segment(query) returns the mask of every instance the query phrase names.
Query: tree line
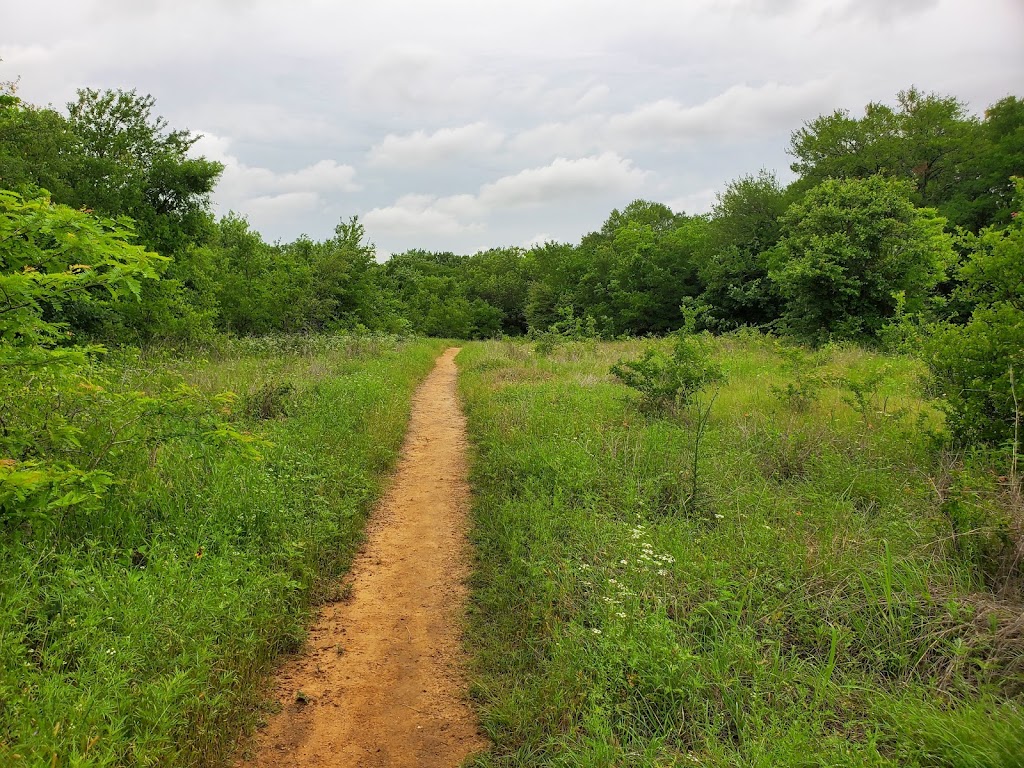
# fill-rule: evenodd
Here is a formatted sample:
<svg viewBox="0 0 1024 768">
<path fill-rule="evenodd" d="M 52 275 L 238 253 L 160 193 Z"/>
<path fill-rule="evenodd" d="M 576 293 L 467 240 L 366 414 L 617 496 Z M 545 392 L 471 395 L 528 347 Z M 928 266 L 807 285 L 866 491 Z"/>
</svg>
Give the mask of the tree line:
<svg viewBox="0 0 1024 768">
<path fill-rule="evenodd" d="M 149 254 L 142 272 L 108 263 L 105 281 L 91 265 L 74 264 L 67 234 L 32 235 L 47 259 L 37 264 L 0 250 L 0 265 L 11 292 L 26 282 L 25 269 L 77 277 L 46 293 L 34 277 L 36 317 L 62 333 L 49 335 L 52 346 L 86 342 L 139 344 L 162 340 L 200 342 L 218 333 L 369 331 L 464 338 L 566 331 L 604 337 L 671 333 L 683 327 L 720 333 L 746 327 L 792 336 L 813 344 L 835 341 L 908 345 L 924 353 L 949 399 L 959 401 L 958 428 L 967 440 L 1004 438 L 1015 390 L 1012 371 L 1024 368 L 1024 241 L 1015 176 L 1024 176 L 1024 100 L 1008 95 L 976 118 L 958 98 L 908 89 L 891 105 L 870 103 L 860 116 L 841 110 L 813 119 L 792 133 L 789 150 L 796 179 L 786 186 L 766 170 L 735 179 L 720 192 L 710 214 L 694 216 L 645 199 L 630 203 L 577 243 L 550 242 L 531 248 L 496 248 L 471 255 L 411 250 L 379 263 L 358 218 L 342 220 L 329 239 L 266 243 L 239 213 L 215 218 L 209 202 L 223 166 L 190 153 L 198 137 L 157 116 L 153 97 L 132 91 L 81 90 L 64 111 L 25 103 L 8 83 L 0 87 L 0 190 L 0 211 L 14 240 L 28 237 L 18 218 L 62 209 L 91 217 Z M 0 323 L 5 341 L 20 337 L 10 295 Z"/>
</svg>

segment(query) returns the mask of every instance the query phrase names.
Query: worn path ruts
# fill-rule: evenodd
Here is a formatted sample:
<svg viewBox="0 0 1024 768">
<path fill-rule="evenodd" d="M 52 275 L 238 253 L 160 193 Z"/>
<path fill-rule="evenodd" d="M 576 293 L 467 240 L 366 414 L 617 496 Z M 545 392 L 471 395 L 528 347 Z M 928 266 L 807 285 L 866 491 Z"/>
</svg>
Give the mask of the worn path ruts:
<svg viewBox="0 0 1024 768">
<path fill-rule="evenodd" d="M 447 349 L 415 394 L 410 421 L 395 478 L 370 520 L 366 541 L 350 572 L 351 599 L 325 606 L 311 632 L 306 652 L 284 665 L 277 678 L 277 698 L 283 707 L 256 736 L 251 758 L 237 765 L 258 768 L 277 766 L 357 767 L 458 766 L 462 759 L 485 746 L 466 698 L 460 635 L 467 593 L 465 582 L 470 565 L 466 533 L 469 496 L 465 450 L 465 420 L 457 398 L 455 357 L 458 348 Z"/>
</svg>

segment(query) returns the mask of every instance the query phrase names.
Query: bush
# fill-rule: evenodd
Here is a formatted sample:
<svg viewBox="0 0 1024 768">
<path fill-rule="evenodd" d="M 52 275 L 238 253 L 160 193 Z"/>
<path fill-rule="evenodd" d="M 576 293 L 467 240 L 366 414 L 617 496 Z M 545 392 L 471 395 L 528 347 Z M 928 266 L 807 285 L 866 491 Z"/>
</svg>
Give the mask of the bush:
<svg viewBox="0 0 1024 768">
<path fill-rule="evenodd" d="M 699 337 L 676 334 L 670 356 L 656 347 L 650 347 L 636 360 L 621 360 L 611 367 L 610 372 L 626 385 L 641 393 L 641 405 L 645 410 L 660 411 L 673 411 L 690 404 L 693 399 L 705 386 L 722 380 L 723 375 L 719 366 L 713 362 L 707 350 Z"/>
<path fill-rule="evenodd" d="M 925 358 L 933 375 L 937 392 L 943 397 L 951 431 L 956 442 L 962 445 L 985 444 L 997 446 L 1011 440 L 1016 411 L 1011 370 L 1016 372 L 1018 401 L 1023 397 L 1019 381 L 1024 377 L 1024 225 L 1020 216 L 1016 216 L 1007 228 L 990 228 L 966 241 L 971 253 L 959 272 L 961 282 L 957 297 L 974 308 L 967 325 L 944 323 L 933 326 L 924 347 Z M 1017 209 L 1024 208 L 1024 180 L 1017 179 L 1018 196 Z"/>
</svg>

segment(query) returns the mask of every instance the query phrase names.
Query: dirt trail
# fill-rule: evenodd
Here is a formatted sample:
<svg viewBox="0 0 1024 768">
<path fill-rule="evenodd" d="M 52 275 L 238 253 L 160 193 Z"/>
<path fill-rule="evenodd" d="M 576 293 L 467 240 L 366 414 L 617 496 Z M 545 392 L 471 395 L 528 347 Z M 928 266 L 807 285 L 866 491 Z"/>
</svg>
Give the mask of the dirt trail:
<svg viewBox="0 0 1024 768">
<path fill-rule="evenodd" d="M 456 397 L 455 347 L 446 351 L 414 396 L 411 419 L 396 474 L 390 488 L 371 518 L 366 542 L 349 575 L 351 599 L 325 607 L 311 632 L 306 653 L 283 666 L 277 681 L 277 698 L 283 707 L 257 735 L 252 758 L 236 765 L 250 767 L 291 766 L 352 767 L 457 766 L 464 757 L 486 746 L 466 699 L 460 640 L 469 558 L 465 536 L 469 498 L 465 452 L 465 420 Z"/>
</svg>

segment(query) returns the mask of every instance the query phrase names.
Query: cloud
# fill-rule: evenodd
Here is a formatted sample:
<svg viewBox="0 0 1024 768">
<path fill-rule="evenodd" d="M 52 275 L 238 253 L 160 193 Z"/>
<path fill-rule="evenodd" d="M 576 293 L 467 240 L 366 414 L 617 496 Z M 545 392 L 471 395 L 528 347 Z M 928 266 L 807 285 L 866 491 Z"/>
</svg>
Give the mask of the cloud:
<svg viewBox="0 0 1024 768">
<path fill-rule="evenodd" d="M 515 152 L 546 156 L 575 154 L 603 149 L 607 148 L 607 118 L 597 115 L 586 115 L 568 121 L 548 122 L 522 131 L 509 142 L 510 148 Z"/>
<path fill-rule="evenodd" d="M 390 206 L 373 208 L 361 217 L 369 229 L 382 231 L 390 235 L 450 235 L 483 229 L 481 220 L 496 212 L 519 207 L 540 206 L 548 203 L 569 204 L 579 199 L 636 190 L 649 174 L 634 167 L 631 161 L 611 152 L 600 155 L 575 159 L 559 158 L 547 166 L 527 169 L 483 185 L 476 195 L 466 194 L 439 196 L 420 194 L 405 194 Z"/>
<path fill-rule="evenodd" d="M 713 187 L 709 187 L 686 194 L 665 202 L 672 210 L 678 213 L 685 213 L 691 215 L 698 215 L 710 212 L 716 202 L 719 189 Z"/>
<path fill-rule="evenodd" d="M 705 102 L 692 106 L 685 106 L 672 99 L 662 99 L 614 116 L 609 120 L 609 130 L 613 137 L 632 142 L 683 142 L 719 136 L 750 136 L 773 129 L 797 126 L 802 118 L 815 114 L 832 98 L 833 87 L 828 80 L 820 79 L 797 85 L 784 85 L 773 82 L 757 87 L 735 85 Z"/>
<path fill-rule="evenodd" d="M 705 140 L 736 140 L 780 129 L 791 129 L 832 103 L 834 85 L 830 80 L 820 79 L 796 85 L 769 83 L 755 87 L 744 84 L 733 86 L 702 102 L 688 106 L 669 98 L 661 99 L 610 115 L 588 114 L 564 121 L 549 122 L 521 131 L 507 143 L 513 151 L 538 155 L 567 154 L 575 152 L 614 151 L 642 147 L 661 148 Z"/>
<path fill-rule="evenodd" d="M 838 20 L 863 18 L 879 22 L 888 22 L 901 17 L 920 14 L 936 8 L 939 4 L 939 0 L 849 0 L 841 10 L 831 12 L 825 16 L 834 15 Z"/>
<path fill-rule="evenodd" d="M 323 205 L 319 195 L 313 192 L 289 192 L 283 194 L 252 197 L 246 200 L 244 213 L 256 222 L 263 223 L 270 221 L 275 223 L 299 213 L 312 211 L 318 209 Z"/>
<path fill-rule="evenodd" d="M 372 165 L 397 167 L 401 168 L 430 166 L 453 161 L 462 157 L 492 152 L 499 148 L 504 140 L 504 134 L 489 124 L 481 121 L 455 128 L 444 128 L 429 134 L 421 130 L 405 135 L 388 134 L 382 141 L 372 147 L 368 154 L 368 162 Z"/>
<path fill-rule="evenodd" d="M 528 249 L 546 244 L 546 243 L 555 241 L 554 237 L 547 233 L 539 233 L 522 242 L 520 247 Z"/>
<path fill-rule="evenodd" d="M 478 224 L 461 222 L 446 200 L 429 195 L 404 195 L 391 206 L 374 208 L 363 215 L 362 220 L 369 230 L 380 231 L 392 236 L 413 235 L 452 235 L 481 228 Z"/>
<path fill-rule="evenodd" d="M 325 159 L 295 171 L 277 172 L 264 167 L 247 165 L 231 152 L 232 140 L 213 134 L 203 134 L 191 151 L 197 155 L 203 155 L 224 165 L 224 170 L 214 196 L 218 210 L 233 209 L 259 216 L 272 212 L 301 209 L 309 210 L 323 205 L 323 196 L 333 193 L 358 191 L 361 187 L 355 182 L 356 171 L 352 166 L 337 163 L 334 159 Z"/>
<path fill-rule="evenodd" d="M 600 155 L 571 160 L 561 157 L 546 166 L 524 170 L 481 187 L 478 198 L 487 207 L 527 206 L 561 202 L 608 193 L 632 190 L 641 186 L 648 173 L 634 167 L 631 161 L 613 152 L 606 152 Z"/>
<path fill-rule="evenodd" d="M 206 125 L 221 135 L 230 135 L 234 141 L 297 142 L 324 141 L 338 134 L 338 128 L 322 117 L 294 107 L 278 104 L 237 101 L 227 101 L 221 99 L 197 105 L 191 112 L 189 122 Z"/>
</svg>

